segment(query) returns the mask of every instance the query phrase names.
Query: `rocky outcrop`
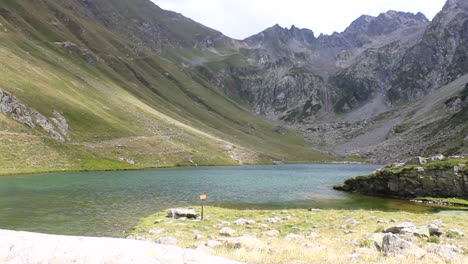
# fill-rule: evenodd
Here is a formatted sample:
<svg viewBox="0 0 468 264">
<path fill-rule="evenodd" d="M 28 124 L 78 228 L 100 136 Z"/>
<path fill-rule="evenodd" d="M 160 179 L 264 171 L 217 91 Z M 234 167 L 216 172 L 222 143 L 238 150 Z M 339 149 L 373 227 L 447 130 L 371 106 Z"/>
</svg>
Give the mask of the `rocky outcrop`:
<svg viewBox="0 0 468 264">
<path fill-rule="evenodd" d="M 198 251 L 171 246 L 162 245 L 148 242 L 126 239 L 62 236 L 3 230 L 0 230 L 0 262 L 8 264 L 11 263 L 28 263 L 32 264 L 47 263 L 109 263 L 116 264 L 120 263 L 124 264 L 131 263 L 192 264 L 239 264 L 239 262 L 209 255 Z"/>
<path fill-rule="evenodd" d="M 9 116 L 19 122 L 31 128 L 36 128 L 36 125 L 40 127 L 49 134 L 52 138 L 63 142 L 67 139 L 70 139 L 68 130 L 69 128 L 68 123 L 61 113 L 54 111 L 54 118 L 51 118 L 52 122 L 46 117 L 40 113 L 36 111 L 31 109 L 22 103 L 10 94 L 4 91 L 0 90 L 0 112 Z M 54 127 L 54 122 L 57 127 L 61 133 L 57 132 L 55 125 Z"/>
<path fill-rule="evenodd" d="M 383 196 L 388 196 L 401 198 L 434 197 L 446 198 L 451 197 L 468 198 L 468 158 L 461 159 L 444 159 L 440 161 L 436 159 L 431 159 L 419 165 L 410 165 L 402 166 L 401 164 L 389 165 L 382 169 L 380 169 L 367 176 L 360 176 L 349 179 L 345 181 L 344 185 L 340 185 L 333 187 L 336 189 L 351 192 L 357 192 L 367 194 Z M 408 164 L 415 164 L 411 162 Z"/>
</svg>

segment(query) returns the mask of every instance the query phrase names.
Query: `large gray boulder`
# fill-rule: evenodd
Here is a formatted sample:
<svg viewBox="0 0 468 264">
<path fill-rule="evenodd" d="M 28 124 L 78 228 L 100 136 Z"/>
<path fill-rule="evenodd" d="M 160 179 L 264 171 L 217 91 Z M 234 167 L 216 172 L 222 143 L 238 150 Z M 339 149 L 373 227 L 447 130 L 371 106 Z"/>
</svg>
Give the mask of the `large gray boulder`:
<svg viewBox="0 0 468 264">
<path fill-rule="evenodd" d="M 176 219 L 184 217 L 190 219 L 195 219 L 197 218 L 197 214 L 195 210 L 191 209 L 169 209 L 167 217 Z"/>
<path fill-rule="evenodd" d="M 425 251 L 413 244 L 393 234 L 386 234 L 383 238 L 382 247 L 382 251 L 385 255 L 390 256 L 398 257 L 405 256 L 412 256 L 418 258 L 422 257 L 427 254 Z"/>
<path fill-rule="evenodd" d="M 34 233 L 4 230 L 0 230 L 0 263 L 10 264 L 25 263 L 31 264 L 54 263 L 88 263 L 127 264 L 132 263 L 145 264 L 147 263 L 156 264 L 240 264 L 238 262 L 223 258 L 212 256 L 202 252 L 193 250 L 141 241 L 127 239 L 109 238 L 79 237 L 40 234 Z"/>
</svg>

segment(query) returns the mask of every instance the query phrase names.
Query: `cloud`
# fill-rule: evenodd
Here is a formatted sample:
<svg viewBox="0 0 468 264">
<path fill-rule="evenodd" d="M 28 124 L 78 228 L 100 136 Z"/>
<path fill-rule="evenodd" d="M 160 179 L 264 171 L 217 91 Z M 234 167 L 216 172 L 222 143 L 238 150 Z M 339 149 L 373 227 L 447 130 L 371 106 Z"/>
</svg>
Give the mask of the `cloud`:
<svg viewBox="0 0 468 264">
<path fill-rule="evenodd" d="M 194 20 L 214 29 L 218 30 L 231 37 L 242 39 L 257 33 L 277 23 L 284 27 L 289 27 L 293 24 L 298 27 L 312 29 L 317 35 L 321 33 L 330 34 L 335 31 L 341 32 L 355 19 L 364 14 L 376 16 L 380 13 L 390 10 L 403 11 L 416 13 L 421 11 L 430 19 L 443 8 L 445 0 L 317 0 L 234 0 L 151 0 L 162 8 L 178 12 Z"/>
</svg>

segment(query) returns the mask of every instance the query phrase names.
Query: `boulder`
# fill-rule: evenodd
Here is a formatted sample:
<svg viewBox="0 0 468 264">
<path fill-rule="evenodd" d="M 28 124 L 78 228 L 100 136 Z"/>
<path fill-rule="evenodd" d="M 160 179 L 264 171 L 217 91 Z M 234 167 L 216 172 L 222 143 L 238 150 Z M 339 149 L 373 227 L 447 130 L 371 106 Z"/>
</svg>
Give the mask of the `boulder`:
<svg viewBox="0 0 468 264">
<path fill-rule="evenodd" d="M 407 234 L 414 233 L 416 230 L 416 228 L 414 224 L 410 222 L 403 222 L 399 224 L 398 225 L 387 228 L 384 231 L 384 233 L 403 234 Z"/>
<path fill-rule="evenodd" d="M 430 243 L 424 248 L 428 253 L 432 253 L 437 255 L 446 261 L 450 261 L 455 259 L 459 257 L 461 255 L 458 253 L 462 253 L 462 250 L 455 246 L 451 245 L 441 245 Z"/>
<path fill-rule="evenodd" d="M 236 232 L 236 231 L 232 229 L 227 227 L 223 227 L 219 232 L 220 235 L 225 236 L 233 236 Z"/>
<path fill-rule="evenodd" d="M 387 234 L 383 237 L 382 246 L 382 252 L 387 256 L 401 257 L 402 256 L 412 256 L 418 258 L 420 258 L 427 254 L 425 251 L 413 244 L 405 240 L 400 238 L 396 235 L 392 234 Z"/>
<path fill-rule="evenodd" d="M 417 156 L 419 157 L 415 157 L 409 160 L 405 163 L 405 166 L 410 165 L 423 165 L 427 163 L 428 159 L 428 158 L 421 157 Z"/>
<path fill-rule="evenodd" d="M 190 219 L 196 219 L 197 217 L 197 213 L 192 209 L 169 209 L 167 217 L 169 218 L 178 219 L 184 217 Z"/>
<path fill-rule="evenodd" d="M 447 157 L 443 156 L 445 155 L 440 154 L 430 157 L 430 160 L 433 161 L 441 161 L 445 159 Z"/>
<path fill-rule="evenodd" d="M 444 233 L 441 231 L 440 232 L 439 226 L 438 226 L 434 224 L 430 224 L 427 226 L 429 230 L 430 236 L 440 236 Z"/>
<path fill-rule="evenodd" d="M 199 251 L 149 242 L 128 239 L 64 236 L 32 233 L 15 231 L 0 230 L 0 263 L 27 263 L 31 264 L 50 263 L 101 263 L 124 264 L 133 263 L 144 264 L 149 263 L 172 264 L 234 264 L 239 262 L 209 255 Z"/>
</svg>

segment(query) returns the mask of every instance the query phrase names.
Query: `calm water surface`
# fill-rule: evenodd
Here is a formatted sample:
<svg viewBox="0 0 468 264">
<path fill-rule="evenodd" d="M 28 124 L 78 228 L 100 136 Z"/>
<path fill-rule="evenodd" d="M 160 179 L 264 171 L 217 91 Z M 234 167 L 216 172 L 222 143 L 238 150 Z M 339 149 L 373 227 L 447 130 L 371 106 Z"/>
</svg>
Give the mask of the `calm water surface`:
<svg viewBox="0 0 468 264">
<path fill-rule="evenodd" d="M 319 208 L 401 210 L 412 212 L 437 212 L 441 208 L 397 200 L 378 198 L 335 191 L 331 188 L 333 184 L 340 183 L 350 177 L 369 173 L 381 166 L 371 165 L 294 164 L 294 165 L 223 167 L 208 167 L 165 169 L 138 171 L 62 173 L 0 177 L 0 228 L 58 234 L 100 236 L 122 236 L 141 218 L 166 208 L 198 204 L 198 194 L 208 194 L 208 204 L 231 208 L 248 209 Z"/>
</svg>

